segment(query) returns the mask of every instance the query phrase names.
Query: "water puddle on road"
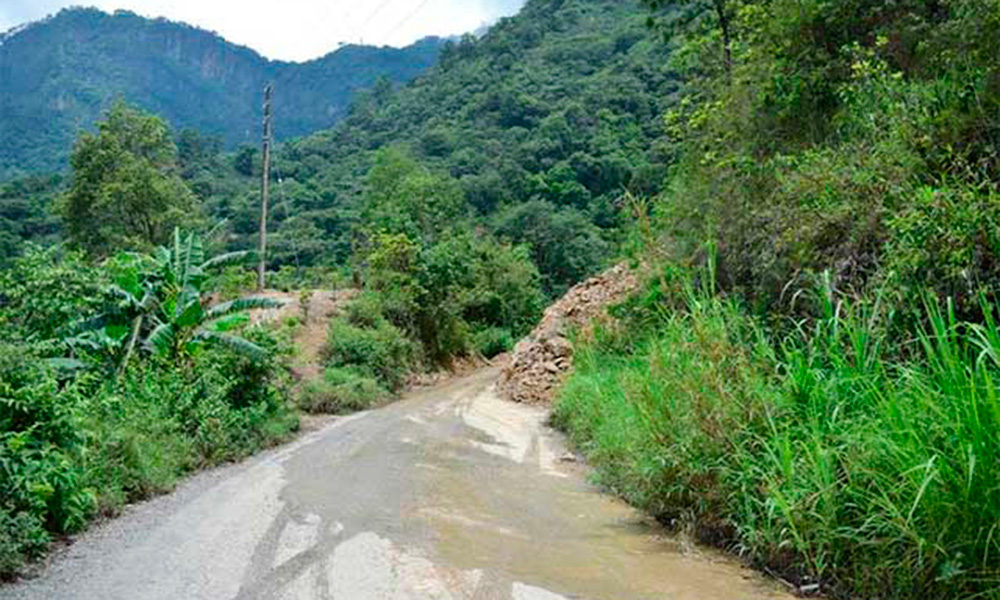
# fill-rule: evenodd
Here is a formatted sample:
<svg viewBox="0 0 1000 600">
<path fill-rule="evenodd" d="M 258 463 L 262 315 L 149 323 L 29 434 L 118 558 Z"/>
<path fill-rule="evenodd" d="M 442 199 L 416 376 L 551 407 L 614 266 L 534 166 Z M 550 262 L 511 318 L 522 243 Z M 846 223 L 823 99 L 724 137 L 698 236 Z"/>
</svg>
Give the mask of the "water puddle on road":
<svg viewBox="0 0 1000 600">
<path fill-rule="evenodd" d="M 535 408 L 512 405 L 496 398 L 491 391 L 485 391 L 451 406 L 467 431 L 428 446 L 420 476 L 422 490 L 416 516 L 425 521 L 434 549 L 434 562 L 451 565 L 463 573 L 484 571 L 475 598 L 626 600 L 745 600 L 790 598 L 783 590 L 732 559 L 669 535 L 635 510 L 603 494 L 586 482 L 584 467 L 559 459 L 567 454 L 562 439 L 544 426 L 545 413 Z"/>
<path fill-rule="evenodd" d="M 690 600 L 757 600 L 790 598 L 781 589 L 731 558 L 667 534 L 640 513 L 589 485 L 585 467 L 570 460 L 562 437 L 545 426 L 546 410 L 502 402 L 491 390 L 496 373 L 486 372 L 414 395 L 400 403 L 343 425 L 338 435 L 329 435 L 296 453 L 285 465 L 289 485 L 282 491 L 283 509 L 259 547 L 238 600 Z"/>
</svg>

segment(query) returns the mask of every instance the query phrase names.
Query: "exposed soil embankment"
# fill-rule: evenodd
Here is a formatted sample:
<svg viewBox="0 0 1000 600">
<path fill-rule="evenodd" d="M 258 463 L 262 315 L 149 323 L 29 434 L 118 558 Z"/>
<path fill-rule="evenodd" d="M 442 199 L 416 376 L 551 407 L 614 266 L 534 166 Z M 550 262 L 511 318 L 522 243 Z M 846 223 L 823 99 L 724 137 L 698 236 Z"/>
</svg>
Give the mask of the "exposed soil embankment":
<svg viewBox="0 0 1000 600">
<path fill-rule="evenodd" d="M 268 292 L 259 295 L 285 303 L 280 309 L 255 312 L 252 316 L 253 322 L 280 322 L 289 318 L 299 318 L 302 323 L 294 335 L 294 341 L 297 348 L 297 353 L 291 368 L 297 380 L 303 381 L 317 378 L 322 375 L 321 351 L 326 341 L 327 329 L 330 319 L 340 313 L 344 308 L 357 294 L 356 290 L 349 289 L 336 291 L 316 290 L 310 294 L 278 292 Z M 302 303 L 307 300 L 307 306 Z"/>
<path fill-rule="evenodd" d="M 584 329 L 595 319 L 605 314 L 608 307 L 623 301 L 638 288 L 640 281 L 638 273 L 627 265 L 621 264 L 574 287 L 561 299 L 547 309 L 538 327 L 515 348 L 502 372 L 498 386 L 500 394 L 510 400 L 530 404 L 551 402 L 555 390 L 572 367 L 573 348 L 567 336 L 575 329 Z"/>
</svg>

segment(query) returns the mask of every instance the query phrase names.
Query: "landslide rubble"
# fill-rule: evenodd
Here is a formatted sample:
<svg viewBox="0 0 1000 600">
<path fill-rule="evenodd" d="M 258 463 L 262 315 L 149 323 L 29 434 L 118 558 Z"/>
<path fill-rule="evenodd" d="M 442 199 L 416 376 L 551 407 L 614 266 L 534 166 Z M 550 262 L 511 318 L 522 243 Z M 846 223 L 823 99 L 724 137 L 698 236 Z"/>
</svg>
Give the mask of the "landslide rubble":
<svg viewBox="0 0 1000 600">
<path fill-rule="evenodd" d="M 585 330 L 593 320 L 605 315 L 608 307 L 623 301 L 638 288 L 640 281 L 638 273 L 625 264 L 621 264 L 574 287 L 561 299 L 546 310 L 539 326 L 516 346 L 501 374 L 498 390 L 503 397 L 516 402 L 532 404 L 546 403 L 552 400 L 555 390 L 573 366 L 573 346 L 567 337 L 573 329 Z"/>
</svg>

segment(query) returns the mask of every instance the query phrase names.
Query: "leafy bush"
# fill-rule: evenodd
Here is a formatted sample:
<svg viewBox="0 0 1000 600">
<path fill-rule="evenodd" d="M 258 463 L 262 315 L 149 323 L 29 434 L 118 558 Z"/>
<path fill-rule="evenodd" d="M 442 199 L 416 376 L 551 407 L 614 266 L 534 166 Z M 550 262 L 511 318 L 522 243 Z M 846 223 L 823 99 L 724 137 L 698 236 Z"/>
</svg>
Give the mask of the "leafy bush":
<svg viewBox="0 0 1000 600">
<path fill-rule="evenodd" d="M 508 246 L 487 238 L 473 241 L 470 246 L 460 251 L 469 253 L 473 260 L 473 284 L 459 293 L 462 317 L 473 330 L 484 328 L 495 328 L 508 329 L 511 336 L 519 338 L 528 333 L 537 323 L 546 305 L 546 300 L 542 290 L 542 277 L 530 257 L 530 249 L 526 246 Z"/>
<path fill-rule="evenodd" d="M 308 412 L 330 414 L 344 414 L 373 408 L 391 398 L 391 393 L 372 377 L 366 377 L 350 369 L 330 367 L 325 370 L 324 378 L 307 382 L 301 391 L 299 397 L 299 405 Z"/>
<path fill-rule="evenodd" d="M 4 508 L 0 506 L 0 579 L 4 579 L 20 570 L 24 565 L 26 559 L 36 559 L 41 557 L 47 549 L 51 538 L 39 518 L 27 512 L 10 513 Z"/>
<path fill-rule="evenodd" d="M 54 375 L 30 347 L 5 345 L 0 346 L 0 463 L 3 480 L 0 489 L 0 505 L 14 513 L 27 512 L 36 516 L 52 531 L 59 533 L 76 531 L 85 523 L 92 510 L 93 494 L 83 484 L 74 463 L 80 458 L 86 439 L 79 427 L 78 416 L 74 410 L 79 401 L 74 389 L 60 387 Z"/>
<path fill-rule="evenodd" d="M 493 358 L 505 352 L 509 351 L 514 347 L 515 339 L 510 330 L 499 327 L 490 327 L 473 332 L 473 345 L 477 354 L 489 359 Z"/>
<path fill-rule="evenodd" d="M 529 331 L 541 314 L 544 303 L 538 270 L 531 262 L 527 247 L 504 245 L 487 236 L 476 237 L 452 232 L 432 243 L 422 245 L 402 234 L 379 234 L 373 238 L 367 254 L 366 287 L 378 295 L 378 310 L 391 322 L 421 344 L 424 356 L 431 367 L 448 363 L 453 356 L 467 354 L 474 349 L 472 331 L 492 327 L 504 328 L 519 336 Z M 371 295 L 362 301 L 376 310 Z"/>
<path fill-rule="evenodd" d="M 353 325 L 344 318 L 337 318 L 332 320 L 329 326 L 324 354 L 328 365 L 335 367 L 348 367 L 375 379 L 385 388 L 395 392 L 402 388 L 411 369 L 415 367 L 418 354 L 416 347 L 401 331 L 384 319 L 378 319 L 373 327 L 364 328 Z"/>
<path fill-rule="evenodd" d="M 107 274 L 85 263 L 82 256 L 55 247 L 44 249 L 29 245 L 22 256 L 12 262 L 11 266 L 0 271 L 0 337 L 7 340 L 29 339 L 48 340 L 66 332 L 67 327 L 98 308 L 102 295 L 102 286 L 107 280 Z"/>
<path fill-rule="evenodd" d="M 269 273 L 267 280 L 268 288 L 288 292 L 306 289 L 316 290 L 317 289 L 326 290 L 339 289 L 345 282 L 345 278 L 342 272 L 334 268 L 317 266 L 295 267 L 288 265 L 281 265 L 277 271 Z M 244 287 L 244 291 L 254 289 Z"/>
</svg>

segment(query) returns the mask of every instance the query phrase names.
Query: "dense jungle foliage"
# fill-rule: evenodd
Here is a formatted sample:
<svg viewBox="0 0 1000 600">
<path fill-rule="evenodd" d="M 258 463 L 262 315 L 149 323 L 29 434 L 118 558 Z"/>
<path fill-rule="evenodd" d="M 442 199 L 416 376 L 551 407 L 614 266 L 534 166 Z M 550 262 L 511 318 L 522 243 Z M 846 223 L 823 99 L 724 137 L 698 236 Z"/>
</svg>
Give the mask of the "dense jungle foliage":
<svg viewBox="0 0 1000 600">
<path fill-rule="evenodd" d="M 273 259 L 275 268 L 349 264 L 364 209 L 366 178 L 380 151 L 392 145 L 457 190 L 471 210 L 468 219 L 511 244 L 528 244 L 549 295 L 558 295 L 574 282 L 604 265 L 612 253 L 622 215 L 615 201 L 625 189 L 648 194 L 658 190 L 671 156 L 671 145 L 662 140 L 662 117 L 679 87 L 666 63 L 669 49 L 648 36 L 643 12 L 632 2 L 570 0 L 562 2 L 529 2 L 520 15 L 501 21 L 481 41 L 470 37 L 445 46 L 439 64 L 410 85 L 395 92 L 385 80 L 354 102 L 346 119 L 332 130 L 282 145 L 274 161 Z M 210 137 L 186 130 L 176 135 L 183 176 L 199 200 L 203 215 L 213 223 L 228 218 L 227 250 L 252 248 L 258 220 L 260 155 L 248 146 L 225 158 Z M 276 106 L 276 130 L 281 131 L 292 115 Z M 44 207 L 44 192 L 20 201 Z M 7 235 L 34 235 L 34 230 L 19 230 Z"/>
<path fill-rule="evenodd" d="M 0 178 L 64 168 L 73 139 L 118 98 L 160 115 L 179 128 L 195 128 L 208 135 L 219 135 L 230 148 L 259 140 L 261 93 L 265 82 L 272 81 L 278 90 L 274 106 L 284 117 L 276 133 L 280 140 L 307 135 L 333 125 L 345 115 L 355 91 L 371 87 L 382 76 L 397 84 L 407 82 L 435 63 L 444 40 L 430 37 L 404 49 L 347 45 L 319 59 L 301 63 L 269 61 L 252 50 L 232 44 L 212 32 L 162 19 L 148 19 L 124 10 L 109 14 L 93 8 L 73 7 L 36 23 L 0 35 L 0 140 Z"/>
<path fill-rule="evenodd" d="M 285 350 L 270 330 L 247 327 L 245 310 L 272 306 L 269 302 L 253 299 L 206 306 L 207 280 L 214 270 L 246 259 L 239 253 L 205 260 L 198 236 L 176 234 L 172 243 L 149 254 L 120 253 L 98 265 L 61 248 L 43 249 L 32 246 L 0 275 L 0 578 L 18 572 L 25 559 L 41 557 L 53 535 L 76 532 L 95 516 L 113 514 L 125 504 L 170 489 L 179 477 L 197 468 L 241 457 L 285 437 L 299 423 L 288 403 L 285 371 L 278 359 Z"/>
<path fill-rule="evenodd" d="M 665 192 L 650 203 L 636 201 L 634 235 L 653 270 L 645 292 L 617 310 L 618 319 L 581 345 L 577 372 L 564 389 L 556 415 L 597 466 L 604 484 L 669 523 L 690 528 L 705 540 L 728 547 L 809 591 L 845 598 L 1000 598 L 998 457 L 1000 453 L 1000 401 L 996 396 L 1000 236 L 1000 4 L 994 0 L 795 2 L 781 0 L 689 2 L 681 12 L 661 12 L 671 3 L 649 0 L 653 27 L 676 45 L 671 61 L 685 82 L 683 99 L 665 115 L 668 135 L 682 146 Z"/>
</svg>

